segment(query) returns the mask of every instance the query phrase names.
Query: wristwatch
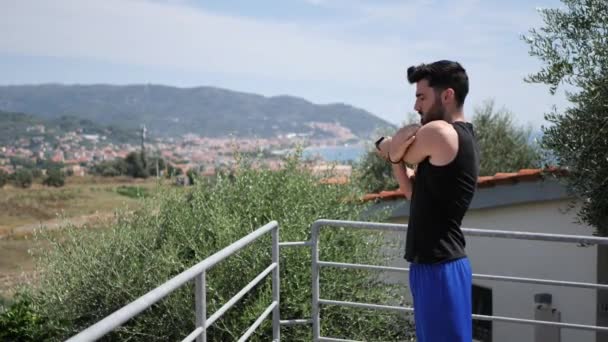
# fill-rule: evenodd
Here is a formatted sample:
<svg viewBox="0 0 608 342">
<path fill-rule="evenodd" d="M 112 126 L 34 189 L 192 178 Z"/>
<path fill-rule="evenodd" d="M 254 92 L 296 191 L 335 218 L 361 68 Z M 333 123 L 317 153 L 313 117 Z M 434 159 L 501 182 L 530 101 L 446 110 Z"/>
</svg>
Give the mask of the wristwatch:
<svg viewBox="0 0 608 342">
<path fill-rule="evenodd" d="M 375 142 L 375 146 L 378 151 L 380 151 L 380 143 L 386 138 L 383 136 L 381 137 Z"/>
</svg>

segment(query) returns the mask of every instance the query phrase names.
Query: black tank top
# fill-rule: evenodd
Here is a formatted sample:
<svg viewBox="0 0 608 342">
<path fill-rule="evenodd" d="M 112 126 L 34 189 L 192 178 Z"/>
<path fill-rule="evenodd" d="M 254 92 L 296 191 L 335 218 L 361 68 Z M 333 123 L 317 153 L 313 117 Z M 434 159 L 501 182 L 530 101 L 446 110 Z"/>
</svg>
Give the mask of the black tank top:
<svg viewBox="0 0 608 342">
<path fill-rule="evenodd" d="M 452 124 L 458 135 L 458 151 L 454 160 L 445 166 L 433 166 L 427 158 L 418 165 L 413 185 L 407 234 L 405 260 L 416 263 L 439 263 L 465 257 L 465 239 L 460 227 L 464 216 L 470 204 L 476 189 L 479 170 L 479 152 L 472 124 L 464 122 L 456 122 Z"/>
</svg>

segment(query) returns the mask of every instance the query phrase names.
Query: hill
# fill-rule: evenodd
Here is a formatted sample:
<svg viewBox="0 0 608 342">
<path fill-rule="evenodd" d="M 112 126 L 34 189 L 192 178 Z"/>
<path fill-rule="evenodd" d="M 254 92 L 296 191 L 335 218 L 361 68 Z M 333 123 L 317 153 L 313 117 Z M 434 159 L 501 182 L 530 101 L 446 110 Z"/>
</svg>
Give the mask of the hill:
<svg viewBox="0 0 608 342">
<path fill-rule="evenodd" d="M 364 110 L 344 104 L 318 105 L 297 97 L 287 96 L 268 97 L 211 87 L 180 88 L 158 85 L 131 85 L 127 86 L 105 85 L 68 85 L 46 84 L 44 85 L 0 86 L 0 110 L 33 114 L 45 119 L 56 119 L 67 116 L 103 125 L 110 125 L 124 129 L 133 130 L 145 124 L 153 135 L 168 137 L 191 133 L 212 137 L 225 136 L 232 134 L 244 137 L 275 137 L 280 134 L 299 133 L 317 136 L 331 136 L 336 129 L 345 129 L 360 138 L 368 138 L 376 129 L 394 126 Z"/>
<path fill-rule="evenodd" d="M 5 112 L 0 110 L 0 145 L 10 145 L 20 139 L 43 141 L 54 143 L 57 137 L 62 136 L 67 133 L 77 131 L 83 134 L 100 135 L 106 137 L 108 141 L 116 143 L 135 143 L 139 140 L 136 132 L 131 132 L 117 127 L 100 125 L 87 119 L 78 118 L 71 116 L 62 116 L 57 118 L 47 119 L 30 114 L 10 112 Z"/>
</svg>

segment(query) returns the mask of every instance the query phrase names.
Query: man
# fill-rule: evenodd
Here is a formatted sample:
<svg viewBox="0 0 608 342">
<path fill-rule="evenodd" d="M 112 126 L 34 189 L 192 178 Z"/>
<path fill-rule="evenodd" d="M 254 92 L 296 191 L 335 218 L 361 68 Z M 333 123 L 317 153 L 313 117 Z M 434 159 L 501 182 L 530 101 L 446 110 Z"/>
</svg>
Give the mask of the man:
<svg viewBox="0 0 608 342">
<path fill-rule="evenodd" d="M 420 114 L 422 126 L 417 130 L 407 127 L 401 130 L 393 137 L 377 144 L 380 154 L 393 163 L 393 171 L 402 191 L 411 202 L 405 257 L 410 263 L 410 288 L 413 296 L 417 338 L 419 342 L 470 342 L 472 338 L 472 320 L 471 299 L 472 271 L 465 253 L 465 239 L 461 229 L 461 222 L 470 204 L 476 189 L 479 166 L 478 149 L 472 125 L 465 122 L 463 106 L 469 88 L 467 73 L 458 62 L 441 60 L 433 63 L 410 67 L 407 71 L 408 82 L 416 84 L 416 95 L 415 110 Z M 403 164 L 417 165 L 415 175 L 413 170 Z"/>
</svg>

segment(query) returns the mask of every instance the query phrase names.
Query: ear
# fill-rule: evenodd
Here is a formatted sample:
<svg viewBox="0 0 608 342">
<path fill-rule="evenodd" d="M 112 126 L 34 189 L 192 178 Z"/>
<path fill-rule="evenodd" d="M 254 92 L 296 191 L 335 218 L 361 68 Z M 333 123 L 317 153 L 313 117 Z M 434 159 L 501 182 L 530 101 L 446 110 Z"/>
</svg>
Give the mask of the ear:
<svg viewBox="0 0 608 342">
<path fill-rule="evenodd" d="M 442 92 L 442 99 L 444 103 L 446 103 L 455 99 L 455 93 L 453 89 L 452 88 L 448 88 Z"/>
</svg>

